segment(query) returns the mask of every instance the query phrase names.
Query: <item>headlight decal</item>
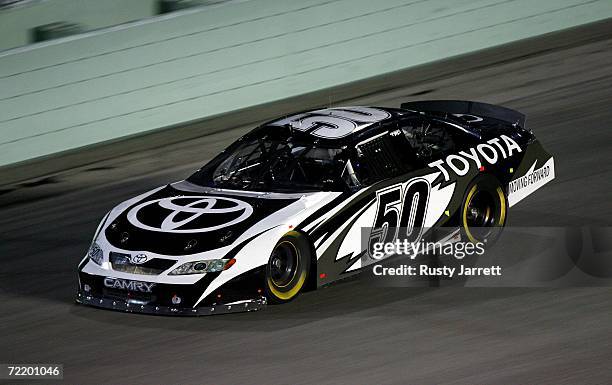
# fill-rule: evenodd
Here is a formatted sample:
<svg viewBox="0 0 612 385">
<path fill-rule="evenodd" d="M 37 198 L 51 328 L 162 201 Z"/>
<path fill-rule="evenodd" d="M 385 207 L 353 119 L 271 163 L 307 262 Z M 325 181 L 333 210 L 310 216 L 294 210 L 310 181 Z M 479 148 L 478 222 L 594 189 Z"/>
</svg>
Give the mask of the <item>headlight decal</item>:
<svg viewBox="0 0 612 385">
<path fill-rule="evenodd" d="M 99 246 L 97 243 L 93 242 L 90 247 L 87 253 L 88 258 L 97 264 L 101 266 L 103 261 L 103 251 Z"/>
<path fill-rule="evenodd" d="M 223 259 L 205 260 L 188 262 L 181 265 L 170 272 L 169 275 L 181 275 L 198 274 L 218 272 L 225 270 L 233 265 L 233 260 L 235 263 L 235 259 Z"/>
</svg>

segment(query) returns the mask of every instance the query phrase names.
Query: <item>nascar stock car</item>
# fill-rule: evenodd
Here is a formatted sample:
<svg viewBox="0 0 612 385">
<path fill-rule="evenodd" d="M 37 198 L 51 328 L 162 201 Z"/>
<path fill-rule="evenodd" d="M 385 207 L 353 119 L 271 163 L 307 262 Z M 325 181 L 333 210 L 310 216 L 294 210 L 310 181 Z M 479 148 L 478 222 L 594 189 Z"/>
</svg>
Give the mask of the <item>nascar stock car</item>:
<svg viewBox="0 0 612 385">
<path fill-rule="evenodd" d="M 388 229 L 403 228 L 412 230 L 412 239 L 418 239 L 426 229 L 455 226 L 473 243 L 493 235 L 472 229 L 503 228 L 509 208 L 554 178 L 554 161 L 525 126 L 525 115 L 508 108 L 470 101 L 422 101 L 403 103 L 400 108 L 340 107 L 303 112 L 265 123 L 243 136 L 187 179 L 163 186 L 128 200 L 113 208 L 100 222 L 90 247 L 78 268 L 78 303 L 118 310 L 158 314 L 199 315 L 256 310 L 269 303 L 289 302 L 303 290 L 312 290 L 357 273 L 375 261 L 362 241 L 362 228 L 371 228 L 370 238 L 390 240 L 397 235 Z"/>
</svg>

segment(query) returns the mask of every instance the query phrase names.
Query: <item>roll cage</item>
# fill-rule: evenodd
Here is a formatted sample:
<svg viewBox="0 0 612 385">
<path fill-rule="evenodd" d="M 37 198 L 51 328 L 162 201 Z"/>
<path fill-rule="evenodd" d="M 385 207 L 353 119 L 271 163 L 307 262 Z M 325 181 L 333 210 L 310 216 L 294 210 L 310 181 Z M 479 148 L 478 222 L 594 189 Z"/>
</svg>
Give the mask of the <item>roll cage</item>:
<svg viewBox="0 0 612 385">
<path fill-rule="evenodd" d="M 465 141 L 472 142 L 477 139 L 460 131 L 464 128 L 438 118 L 411 114 L 375 124 L 349 138 L 335 139 L 317 138 L 286 126 L 260 126 L 241 138 L 187 179 L 199 185 L 218 188 L 260 191 L 293 192 L 322 191 L 351 191 L 425 167 L 430 162 L 453 152 L 459 147 L 463 147 Z"/>
</svg>

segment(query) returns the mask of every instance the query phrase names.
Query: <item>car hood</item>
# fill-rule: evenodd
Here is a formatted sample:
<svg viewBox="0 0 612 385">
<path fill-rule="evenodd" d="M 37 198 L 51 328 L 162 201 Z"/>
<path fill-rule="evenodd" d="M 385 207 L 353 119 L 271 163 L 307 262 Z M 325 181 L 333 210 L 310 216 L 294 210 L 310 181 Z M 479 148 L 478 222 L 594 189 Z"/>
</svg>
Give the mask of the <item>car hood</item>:
<svg viewBox="0 0 612 385">
<path fill-rule="evenodd" d="M 199 186 L 183 181 L 157 189 L 125 202 L 114 209 L 103 227 L 105 237 L 110 244 L 116 248 L 129 251 L 150 251 L 158 254 L 182 256 L 201 253 L 240 243 L 277 226 L 292 223 L 292 218 L 296 218 L 328 201 L 339 194 L 321 192 L 298 194 L 267 193 L 212 189 Z"/>
</svg>

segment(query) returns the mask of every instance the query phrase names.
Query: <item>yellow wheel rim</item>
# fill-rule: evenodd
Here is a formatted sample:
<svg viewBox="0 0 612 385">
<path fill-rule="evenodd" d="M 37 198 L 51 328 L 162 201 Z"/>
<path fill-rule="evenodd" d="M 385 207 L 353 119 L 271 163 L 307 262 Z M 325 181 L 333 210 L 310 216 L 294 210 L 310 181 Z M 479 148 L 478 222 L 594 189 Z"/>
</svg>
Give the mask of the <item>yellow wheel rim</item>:
<svg viewBox="0 0 612 385">
<path fill-rule="evenodd" d="M 297 264 L 294 272 L 291 278 L 287 283 L 283 285 L 279 285 L 273 281 L 269 276 L 267 279 L 267 285 L 270 292 L 272 294 L 279 299 L 284 300 L 288 300 L 292 298 L 297 295 L 303 286 L 305 282 L 306 278 L 306 271 L 301 271 L 296 283 L 294 287 L 286 291 L 278 290 L 285 288 L 290 285 L 296 280 L 296 276 L 300 268 L 300 263 L 301 255 L 298 249 L 292 242 L 288 241 L 284 241 L 275 246 L 275 249 L 281 245 L 285 244 L 289 244 L 294 251 L 296 255 Z"/>
<path fill-rule="evenodd" d="M 466 234 L 469 240 L 473 243 L 477 243 L 480 241 L 475 238 L 471 232 L 467 222 L 467 213 L 469 205 L 473 197 L 477 190 L 477 185 L 474 185 L 470 190 L 466 198 L 462 215 L 463 226 Z M 496 191 L 498 195 L 500 204 L 500 212 L 499 219 L 497 222 L 497 226 L 501 226 L 505 223 L 506 209 L 506 199 L 502 189 L 499 186 Z M 487 216 L 491 213 L 487 207 L 487 209 Z"/>
<path fill-rule="evenodd" d="M 474 185 L 469 192 L 464 205 L 463 215 L 462 216 L 463 224 L 464 229 L 469 240 L 473 243 L 478 243 L 478 242 L 472 234 L 467 223 L 467 212 L 469 205 L 470 202 L 473 196 L 476 191 L 477 187 L 478 186 Z"/>
</svg>

